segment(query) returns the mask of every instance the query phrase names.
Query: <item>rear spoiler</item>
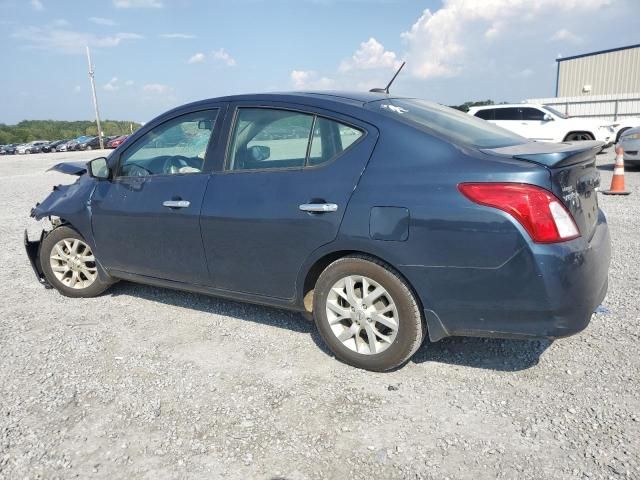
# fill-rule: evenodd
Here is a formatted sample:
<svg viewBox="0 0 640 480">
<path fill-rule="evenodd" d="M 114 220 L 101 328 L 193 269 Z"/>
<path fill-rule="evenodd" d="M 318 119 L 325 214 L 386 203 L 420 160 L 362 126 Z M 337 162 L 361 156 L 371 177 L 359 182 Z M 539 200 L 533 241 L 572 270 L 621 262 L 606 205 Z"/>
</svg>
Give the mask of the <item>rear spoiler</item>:
<svg viewBox="0 0 640 480">
<path fill-rule="evenodd" d="M 62 162 L 51 167 L 46 171 L 56 171 L 61 173 L 80 176 L 87 172 L 87 162 Z"/>
<path fill-rule="evenodd" d="M 532 142 L 516 145 L 491 149 L 482 149 L 481 151 L 488 154 L 519 159 L 537 163 L 550 168 L 559 168 L 581 163 L 589 159 L 594 158 L 604 148 L 604 143 L 599 141 L 581 141 L 579 142 L 549 143 L 543 142 Z"/>
</svg>

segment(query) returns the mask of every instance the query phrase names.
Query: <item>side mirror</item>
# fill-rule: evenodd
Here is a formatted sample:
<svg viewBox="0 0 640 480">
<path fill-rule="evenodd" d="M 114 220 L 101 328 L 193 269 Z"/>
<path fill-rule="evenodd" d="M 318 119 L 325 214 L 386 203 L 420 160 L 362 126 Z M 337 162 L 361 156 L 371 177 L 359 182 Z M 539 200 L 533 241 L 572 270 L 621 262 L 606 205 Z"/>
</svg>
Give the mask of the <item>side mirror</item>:
<svg viewBox="0 0 640 480">
<path fill-rule="evenodd" d="M 261 145 L 256 145 L 248 148 L 248 151 L 254 161 L 261 161 L 266 160 L 270 158 L 270 147 Z"/>
<path fill-rule="evenodd" d="M 112 176 L 108 165 L 106 157 L 100 157 L 90 161 L 88 164 L 88 171 L 89 175 L 93 178 L 100 179 L 108 179 Z"/>
<path fill-rule="evenodd" d="M 551 115 L 547 114 L 545 114 L 543 118 L 543 121 L 547 122 L 550 121 L 554 121 L 554 119 Z"/>
</svg>

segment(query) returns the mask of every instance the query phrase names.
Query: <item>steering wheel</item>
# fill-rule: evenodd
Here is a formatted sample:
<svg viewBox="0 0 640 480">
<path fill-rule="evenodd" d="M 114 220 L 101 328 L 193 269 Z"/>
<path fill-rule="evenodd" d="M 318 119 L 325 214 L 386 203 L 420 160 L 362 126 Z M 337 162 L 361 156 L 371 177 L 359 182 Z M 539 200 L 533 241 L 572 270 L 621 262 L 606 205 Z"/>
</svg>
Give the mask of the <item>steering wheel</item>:
<svg viewBox="0 0 640 480">
<path fill-rule="evenodd" d="M 186 156 L 177 155 L 175 156 L 171 156 L 166 159 L 164 163 L 162 171 L 166 174 L 174 174 L 179 173 L 182 167 L 189 167 L 189 160 Z"/>
<path fill-rule="evenodd" d="M 132 163 L 128 165 L 127 174 L 127 176 L 134 177 L 141 177 L 151 175 L 152 173 L 150 170 L 142 166 L 135 163 Z"/>
</svg>

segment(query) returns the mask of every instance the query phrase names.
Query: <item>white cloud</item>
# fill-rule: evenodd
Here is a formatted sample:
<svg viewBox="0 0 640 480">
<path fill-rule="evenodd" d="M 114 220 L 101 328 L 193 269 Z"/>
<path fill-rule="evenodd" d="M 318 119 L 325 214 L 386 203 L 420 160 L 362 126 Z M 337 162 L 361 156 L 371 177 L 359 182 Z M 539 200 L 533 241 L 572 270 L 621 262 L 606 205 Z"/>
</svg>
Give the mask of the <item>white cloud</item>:
<svg viewBox="0 0 640 480">
<path fill-rule="evenodd" d="M 583 39 L 565 28 L 562 28 L 554 33 L 551 38 L 552 41 L 566 41 L 572 43 L 581 43 Z"/>
<path fill-rule="evenodd" d="M 205 54 L 203 53 L 198 52 L 193 55 L 189 58 L 188 63 L 191 64 L 201 63 L 205 61 Z"/>
<path fill-rule="evenodd" d="M 32 8 L 37 11 L 42 11 L 44 10 L 44 6 L 40 0 L 31 0 L 31 2 L 30 3 Z"/>
<path fill-rule="evenodd" d="M 161 0 L 113 0 L 113 3 L 116 8 L 124 8 L 122 9 L 131 8 L 162 8 L 163 4 Z"/>
<path fill-rule="evenodd" d="M 49 24 L 50 27 L 55 28 L 64 28 L 70 26 L 70 24 L 67 20 L 63 19 L 57 19 L 55 20 Z"/>
<path fill-rule="evenodd" d="M 168 86 L 163 84 L 145 84 L 142 89 L 144 93 L 148 94 L 157 95 L 162 95 L 170 93 L 172 89 Z"/>
<path fill-rule="evenodd" d="M 158 35 L 162 38 L 171 39 L 192 39 L 196 38 L 196 36 L 192 34 L 180 33 L 168 33 L 164 34 L 162 34 Z"/>
<path fill-rule="evenodd" d="M 128 80 L 125 82 L 125 86 L 129 87 L 134 85 L 135 82 L 132 80 Z"/>
<path fill-rule="evenodd" d="M 462 70 L 466 56 L 485 40 L 498 36 L 506 26 L 514 30 L 518 25 L 529 24 L 534 19 L 546 14 L 558 14 L 576 11 L 583 12 L 596 9 L 609 4 L 611 0 L 538 0 L 534 2 L 527 0 L 489 0 L 480 2 L 468 0 L 445 0 L 442 7 L 433 13 L 427 8 L 410 29 L 401 35 L 407 45 L 407 57 L 409 69 L 414 76 L 424 79 L 457 75 Z M 480 39 L 475 36 L 479 28 L 484 33 Z"/>
<path fill-rule="evenodd" d="M 346 72 L 355 69 L 366 69 L 389 68 L 397 69 L 401 63 L 398 59 L 395 52 L 385 50 L 384 46 L 372 37 L 367 41 L 361 43 L 359 48 L 348 61 L 346 60 L 341 63 L 339 69 L 340 72 Z"/>
<path fill-rule="evenodd" d="M 118 77 L 113 77 L 110 81 L 105 84 L 103 88 L 108 91 L 115 91 L 119 89 L 118 81 Z"/>
<path fill-rule="evenodd" d="M 320 76 L 314 71 L 293 70 L 290 74 L 290 78 L 294 88 L 298 90 L 324 90 L 334 88 L 335 85 L 335 81 L 329 78 Z"/>
<path fill-rule="evenodd" d="M 226 52 L 224 48 L 219 48 L 219 49 L 213 52 L 213 57 L 215 60 L 219 60 L 226 64 L 227 66 L 231 67 L 236 66 L 236 60 L 227 52 Z"/>
<path fill-rule="evenodd" d="M 88 20 L 93 23 L 98 25 L 109 26 L 113 26 L 117 25 L 116 22 L 110 19 L 101 17 L 89 17 Z"/>
<path fill-rule="evenodd" d="M 101 36 L 90 33 L 72 31 L 70 30 L 51 27 L 39 27 L 29 26 L 21 29 L 13 33 L 12 36 L 25 41 L 25 46 L 30 48 L 54 51 L 73 54 L 83 54 L 85 50 L 85 45 L 96 48 L 102 48 L 115 47 L 124 41 L 142 39 L 141 35 L 133 33 L 125 33 L 123 32 L 105 36 Z"/>
<path fill-rule="evenodd" d="M 74 88 L 74 91 L 77 93 L 81 92 L 81 87 L 80 85 L 76 85 Z"/>
</svg>

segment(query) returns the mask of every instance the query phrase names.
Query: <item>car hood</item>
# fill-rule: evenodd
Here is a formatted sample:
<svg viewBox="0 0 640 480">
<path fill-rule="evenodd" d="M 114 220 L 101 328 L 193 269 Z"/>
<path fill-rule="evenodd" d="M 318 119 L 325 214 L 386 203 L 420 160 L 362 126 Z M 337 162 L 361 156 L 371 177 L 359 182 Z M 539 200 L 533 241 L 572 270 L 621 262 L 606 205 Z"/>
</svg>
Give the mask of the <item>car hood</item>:
<svg viewBox="0 0 640 480">
<path fill-rule="evenodd" d="M 570 128 L 584 129 L 585 127 L 589 127 L 593 129 L 596 129 L 603 126 L 613 126 L 613 122 L 606 120 L 595 120 L 586 118 L 578 118 L 570 117 L 562 120 L 565 125 L 570 126 Z"/>
<path fill-rule="evenodd" d="M 87 172 L 87 162 L 61 162 L 61 163 L 54 165 L 46 171 L 56 171 L 61 173 L 80 176 Z"/>
<path fill-rule="evenodd" d="M 630 135 L 636 134 L 640 134 L 640 127 L 635 127 L 637 128 L 632 128 L 627 130 L 623 132 L 621 136 L 621 140 Z"/>
</svg>

